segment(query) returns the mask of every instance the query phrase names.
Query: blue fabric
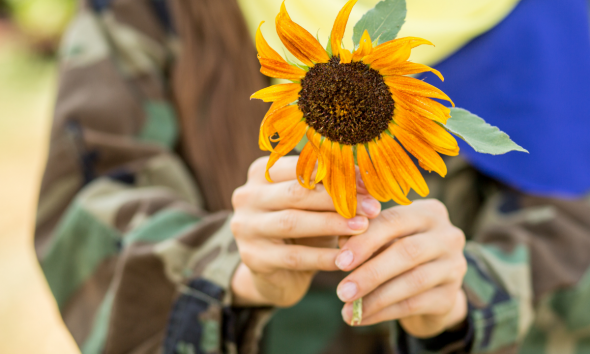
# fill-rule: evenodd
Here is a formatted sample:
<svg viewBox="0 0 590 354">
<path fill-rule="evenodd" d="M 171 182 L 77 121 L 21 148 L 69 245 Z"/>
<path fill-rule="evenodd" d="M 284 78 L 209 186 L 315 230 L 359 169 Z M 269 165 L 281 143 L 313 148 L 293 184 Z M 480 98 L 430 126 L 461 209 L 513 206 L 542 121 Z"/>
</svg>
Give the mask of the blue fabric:
<svg viewBox="0 0 590 354">
<path fill-rule="evenodd" d="M 522 0 L 508 17 L 488 32 L 478 37 L 435 67 L 445 75 L 445 82 L 440 84 L 432 74 L 428 74 L 426 80 L 438 86 L 453 99 L 457 106 L 470 110 L 507 133 L 520 145 L 529 150 L 529 154 L 514 151 L 500 157 L 478 153 L 460 140 L 461 154 L 482 172 L 527 193 L 564 197 L 578 197 L 590 192 L 590 37 L 588 0 Z"/>
</svg>

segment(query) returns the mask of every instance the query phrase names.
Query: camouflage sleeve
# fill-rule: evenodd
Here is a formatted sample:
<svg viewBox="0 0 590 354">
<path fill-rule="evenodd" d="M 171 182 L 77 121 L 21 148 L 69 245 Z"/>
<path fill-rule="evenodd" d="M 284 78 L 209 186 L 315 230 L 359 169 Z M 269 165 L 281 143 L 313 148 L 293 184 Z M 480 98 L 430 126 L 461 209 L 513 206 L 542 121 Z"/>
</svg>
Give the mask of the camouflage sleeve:
<svg viewBox="0 0 590 354">
<path fill-rule="evenodd" d="M 163 80 L 171 37 L 159 20 L 151 1 L 119 1 L 111 8 L 101 7 L 104 1 L 90 1 L 81 9 L 64 38 L 60 66 L 60 86 L 51 135 L 48 160 L 42 183 L 38 208 L 35 245 L 42 267 L 67 327 L 84 353 L 238 353 L 254 353 L 261 328 L 268 316 L 269 309 L 245 309 L 239 311 L 231 307 L 230 279 L 240 259 L 228 223 L 230 212 L 208 213 L 204 211 L 196 184 L 180 158 L 174 152 L 177 136 L 176 120 Z"/>
<path fill-rule="evenodd" d="M 463 286 L 468 298 L 469 312 L 465 329 L 454 334 L 446 332 L 437 337 L 426 340 L 419 340 L 406 335 L 400 327 L 394 328 L 394 341 L 399 353 L 512 353 L 521 352 L 574 354 L 590 351 L 590 256 L 590 203 L 588 199 L 564 200 L 529 196 L 512 191 L 502 190 L 489 199 L 479 216 L 477 231 L 473 241 L 468 242 L 465 251 L 468 267 Z"/>
</svg>

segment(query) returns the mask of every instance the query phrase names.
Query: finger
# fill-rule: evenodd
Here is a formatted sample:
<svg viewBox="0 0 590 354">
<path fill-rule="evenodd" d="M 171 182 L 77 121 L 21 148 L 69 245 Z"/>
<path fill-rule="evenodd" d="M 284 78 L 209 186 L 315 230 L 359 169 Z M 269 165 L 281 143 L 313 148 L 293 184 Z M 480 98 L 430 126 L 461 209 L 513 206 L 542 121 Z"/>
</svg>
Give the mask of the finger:
<svg viewBox="0 0 590 354">
<path fill-rule="evenodd" d="M 458 290 L 457 286 L 450 284 L 445 284 L 390 305 L 371 315 L 365 315 L 365 305 L 363 302 L 363 317 L 360 325 L 365 326 L 387 321 L 399 319 L 417 315 L 443 315 L 449 312 L 455 304 L 456 295 Z M 344 305 L 342 312 L 343 320 L 347 323 L 351 323 L 352 315 L 352 303 L 348 303 Z"/>
<path fill-rule="evenodd" d="M 364 296 L 383 284 L 398 276 L 401 283 L 407 280 L 412 281 L 419 285 L 430 285 L 434 275 L 442 275 L 446 270 L 440 262 L 427 263 L 443 255 L 444 246 L 440 244 L 440 239 L 430 233 L 426 233 L 403 238 L 394 243 L 378 255 L 359 267 L 346 277 L 339 285 L 337 291 L 338 295 L 343 302 L 351 301 Z M 401 287 L 398 291 L 406 291 L 407 287 Z M 432 266 L 431 264 L 437 264 L 438 268 Z M 408 274 L 402 274 L 411 270 Z"/>
<path fill-rule="evenodd" d="M 378 287 L 373 291 L 367 294 L 363 295 L 363 303 L 366 309 L 365 316 L 370 316 L 375 313 L 386 307 L 403 300 L 427 291 L 443 284 L 454 283 L 459 287 L 463 277 L 462 266 L 454 260 L 446 259 L 445 260 L 435 261 L 419 266 L 408 271 L 399 276 L 388 281 Z"/>
<path fill-rule="evenodd" d="M 292 209 L 265 213 L 259 215 L 255 220 L 244 220 L 244 231 L 246 235 L 256 235 L 256 237 L 267 237 L 284 239 L 289 238 L 314 237 L 320 236 L 351 235 L 362 233 L 368 228 L 369 223 L 367 218 L 363 216 L 358 216 L 351 219 L 347 219 L 334 212 L 315 212 Z"/>
<path fill-rule="evenodd" d="M 296 180 L 296 168 L 298 156 L 284 156 L 277 161 L 269 170 L 273 181 L 276 183 L 291 180 Z M 269 184 L 265 176 L 267 162 L 269 157 L 265 156 L 257 159 L 251 165 L 248 171 L 248 181 L 249 181 L 261 184 Z"/>
<path fill-rule="evenodd" d="M 382 247 L 392 241 L 402 237 L 422 232 L 432 228 L 438 215 L 431 210 L 430 204 L 436 203 L 441 204 L 439 201 L 432 202 L 428 201 L 417 201 L 412 204 L 405 206 L 397 206 L 383 211 L 379 214 L 380 216 L 373 221 L 366 233 L 350 238 L 344 246 L 338 259 L 338 265 L 342 271 L 350 271 L 367 260 L 377 251 Z"/>
<path fill-rule="evenodd" d="M 296 209 L 318 211 L 335 211 L 334 203 L 322 184 L 318 184 L 314 189 L 309 189 L 302 187 L 296 180 L 292 180 L 284 182 L 261 186 L 251 195 L 253 206 L 263 210 L 275 210 Z M 369 195 L 358 195 L 357 199 L 360 206 L 357 210 L 359 215 L 370 217 L 375 217 L 379 214 L 381 207 L 380 203 L 375 199 Z"/>
<path fill-rule="evenodd" d="M 337 251 L 336 249 L 311 247 L 298 245 L 292 245 L 276 244 L 264 242 L 258 242 L 254 243 L 240 243 L 240 253 L 242 258 L 242 262 L 248 266 L 252 271 L 261 273 L 272 272 L 278 269 L 284 269 L 296 271 L 332 271 L 337 270 L 334 261 Z"/>
</svg>

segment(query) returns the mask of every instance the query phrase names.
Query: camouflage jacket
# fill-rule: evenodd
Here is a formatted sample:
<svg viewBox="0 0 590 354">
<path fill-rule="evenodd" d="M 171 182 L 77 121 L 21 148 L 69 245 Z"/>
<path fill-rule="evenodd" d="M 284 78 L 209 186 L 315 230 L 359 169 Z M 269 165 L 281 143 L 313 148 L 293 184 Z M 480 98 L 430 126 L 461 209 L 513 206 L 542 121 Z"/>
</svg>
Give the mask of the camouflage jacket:
<svg viewBox="0 0 590 354">
<path fill-rule="evenodd" d="M 178 134 L 175 114 L 162 78 L 178 46 L 173 34 L 163 29 L 167 13 L 162 0 L 97 0 L 82 8 L 64 37 L 60 65 L 60 83 L 47 166 L 42 183 L 37 218 L 35 245 L 42 267 L 65 322 L 83 353 L 337 353 L 519 353 L 590 353 L 590 200 L 561 200 L 524 195 L 483 176 L 459 158 L 450 159 L 447 179 L 427 176 L 432 194 L 448 206 L 452 222 L 463 229 L 470 240 L 464 252 L 470 266 L 463 285 L 469 300 L 469 317 L 463 330 L 422 341 L 407 335 L 395 322 L 364 328 L 351 328 L 342 322 L 335 287 L 343 273 L 319 273 L 306 297 L 293 308 L 274 311 L 266 308 L 234 308 L 228 287 L 233 271 L 241 259 L 227 223 L 230 211 L 211 213 L 204 210 L 198 187 L 181 158 L 174 152 Z"/>
</svg>

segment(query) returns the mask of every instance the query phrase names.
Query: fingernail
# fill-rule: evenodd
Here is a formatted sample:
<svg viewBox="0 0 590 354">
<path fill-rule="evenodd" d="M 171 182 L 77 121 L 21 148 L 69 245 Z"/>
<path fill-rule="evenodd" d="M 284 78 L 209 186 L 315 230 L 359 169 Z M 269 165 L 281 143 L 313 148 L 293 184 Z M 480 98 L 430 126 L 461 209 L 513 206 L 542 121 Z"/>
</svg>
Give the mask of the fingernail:
<svg viewBox="0 0 590 354">
<path fill-rule="evenodd" d="M 338 256 L 335 262 L 338 268 L 342 270 L 347 267 L 352 263 L 354 257 L 352 252 L 349 250 L 345 250 Z"/>
<path fill-rule="evenodd" d="M 348 225 L 350 229 L 356 230 L 360 230 L 365 228 L 367 223 L 367 219 L 365 217 L 357 216 L 348 220 Z"/>
<path fill-rule="evenodd" d="M 376 199 L 370 198 L 365 198 L 361 203 L 362 208 L 364 212 L 368 215 L 374 215 L 378 213 L 380 208 L 380 204 Z"/>
<path fill-rule="evenodd" d="M 347 301 L 352 300 L 352 299 L 357 293 L 357 287 L 355 283 L 351 282 L 347 282 L 340 287 L 337 292 L 338 297 L 343 301 Z"/>
</svg>

